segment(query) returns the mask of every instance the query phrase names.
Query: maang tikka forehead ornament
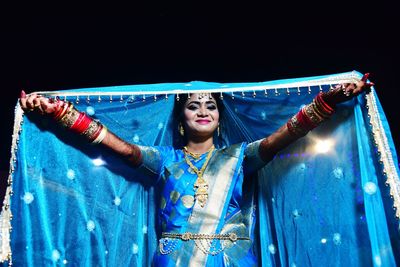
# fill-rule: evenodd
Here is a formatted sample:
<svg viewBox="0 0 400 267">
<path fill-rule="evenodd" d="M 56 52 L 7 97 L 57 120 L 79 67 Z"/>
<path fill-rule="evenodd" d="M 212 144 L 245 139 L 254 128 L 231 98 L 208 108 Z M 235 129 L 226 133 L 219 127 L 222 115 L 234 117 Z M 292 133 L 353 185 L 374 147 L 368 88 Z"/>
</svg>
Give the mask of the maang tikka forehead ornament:
<svg viewBox="0 0 400 267">
<path fill-rule="evenodd" d="M 209 97 L 209 99 L 212 99 L 212 94 L 211 93 L 201 92 L 202 93 L 198 93 L 198 99 L 201 99 L 205 97 Z"/>
</svg>

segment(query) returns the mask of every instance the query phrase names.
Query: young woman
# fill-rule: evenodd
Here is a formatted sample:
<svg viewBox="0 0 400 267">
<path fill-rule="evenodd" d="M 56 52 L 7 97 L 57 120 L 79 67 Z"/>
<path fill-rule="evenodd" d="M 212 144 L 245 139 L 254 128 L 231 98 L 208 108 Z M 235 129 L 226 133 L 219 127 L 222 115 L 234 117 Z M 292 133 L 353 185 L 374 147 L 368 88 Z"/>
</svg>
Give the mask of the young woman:
<svg viewBox="0 0 400 267">
<path fill-rule="evenodd" d="M 253 143 L 241 143 L 222 148 L 216 148 L 214 144 L 219 127 L 220 112 L 223 107 L 218 97 L 208 93 L 196 93 L 175 103 L 175 115 L 179 122 L 179 131 L 185 143 L 184 147 L 145 147 L 127 143 L 111 132 L 103 125 L 73 107 L 71 103 L 51 100 L 35 94 L 27 96 L 22 91 L 20 101 L 21 107 L 27 112 L 33 111 L 51 116 L 62 125 L 73 132 L 85 136 L 90 142 L 98 143 L 113 151 L 135 167 L 147 169 L 158 177 L 157 184 L 161 189 L 158 217 L 159 237 L 159 246 L 152 263 L 157 266 L 257 266 L 257 260 L 254 233 L 254 218 L 243 197 L 243 182 L 247 174 L 258 170 L 270 161 L 276 153 L 306 134 L 332 115 L 337 104 L 348 100 L 370 88 L 373 84 L 367 83 L 368 73 L 356 84 L 340 84 L 328 92 L 318 94 L 312 102 L 291 118 L 273 134 Z"/>
</svg>

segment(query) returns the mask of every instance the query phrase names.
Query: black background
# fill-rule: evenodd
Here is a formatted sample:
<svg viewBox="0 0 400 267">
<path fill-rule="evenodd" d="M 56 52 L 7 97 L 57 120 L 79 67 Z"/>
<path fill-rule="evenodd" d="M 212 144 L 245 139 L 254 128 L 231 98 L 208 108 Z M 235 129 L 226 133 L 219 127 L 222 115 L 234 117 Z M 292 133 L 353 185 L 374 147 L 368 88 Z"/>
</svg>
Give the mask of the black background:
<svg viewBox="0 0 400 267">
<path fill-rule="evenodd" d="M 101 5 L 73 6 L 15 6 L 2 8 L 0 32 L 1 36 L 1 111 L 0 173 L 7 173 L 9 163 L 14 109 L 21 88 L 28 92 L 43 90 L 57 90 L 101 86 L 170 82 L 186 82 L 196 80 L 218 82 L 253 82 L 331 74 L 356 70 L 363 73 L 371 72 L 370 80 L 376 83 L 377 92 L 386 114 L 396 146 L 399 152 L 398 100 L 397 85 L 399 52 L 397 8 L 394 4 L 380 3 L 346 3 L 322 1 L 318 4 L 308 4 L 304 1 L 292 3 L 288 2 L 255 4 L 251 2 L 200 5 L 166 1 L 159 3 L 149 1 L 146 5 L 134 6 Z"/>
</svg>

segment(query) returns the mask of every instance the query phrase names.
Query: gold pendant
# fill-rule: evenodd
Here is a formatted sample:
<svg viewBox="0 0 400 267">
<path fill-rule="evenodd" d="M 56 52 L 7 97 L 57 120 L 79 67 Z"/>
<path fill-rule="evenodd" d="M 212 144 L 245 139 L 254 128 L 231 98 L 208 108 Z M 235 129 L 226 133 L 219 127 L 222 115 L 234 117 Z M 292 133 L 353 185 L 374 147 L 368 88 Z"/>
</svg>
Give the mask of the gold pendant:
<svg viewBox="0 0 400 267">
<path fill-rule="evenodd" d="M 195 201 L 198 201 L 200 206 L 203 207 L 205 206 L 208 198 L 208 184 L 206 180 L 202 177 L 205 170 L 210 159 L 211 159 L 212 153 L 214 149 L 214 144 L 209 150 L 205 161 L 203 165 L 200 170 L 195 166 L 193 164 L 188 157 L 189 152 L 188 152 L 186 147 L 185 146 L 183 150 L 186 162 L 193 171 L 197 174 L 197 178 L 194 184 L 195 196 L 194 194 Z"/>
<path fill-rule="evenodd" d="M 199 188 L 197 187 L 207 186 L 208 188 L 208 185 L 206 181 L 201 177 L 199 177 L 196 181 L 194 185 L 194 187 Z"/>
<path fill-rule="evenodd" d="M 200 206 L 203 207 L 204 207 L 208 198 L 208 185 L 206 181 L 206 180 L 203 179 L 202 176 L 198 176 L 198 178 L 195 183 L 194 185 L 195 191 L 195 197 L 196 201 L 198 201 Z"/>
<path fill-rule="evenodd" d="M 200 206 L 203 208 L 206 204 L 208 198 L 208 194 L 198 194 L 196 193 L 195 197 L 197 201 L 198 201 Z"/>
</svg>

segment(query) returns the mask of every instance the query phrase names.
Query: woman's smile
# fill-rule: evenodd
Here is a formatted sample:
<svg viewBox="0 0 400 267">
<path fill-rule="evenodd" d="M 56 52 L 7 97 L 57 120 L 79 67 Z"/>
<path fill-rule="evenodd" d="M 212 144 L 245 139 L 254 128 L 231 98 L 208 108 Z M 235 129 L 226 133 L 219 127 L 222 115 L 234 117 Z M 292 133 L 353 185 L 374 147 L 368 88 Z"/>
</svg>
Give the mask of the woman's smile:
<svg viewBox="0 0 400 267">
<path fill-rule="evenodd" d="M 197 123 L 202 125 L 206 125 L 210 123 L 211 121 L 210 120 L 200 119 L 201 120 L 196 120 Z"/>
</svg>

